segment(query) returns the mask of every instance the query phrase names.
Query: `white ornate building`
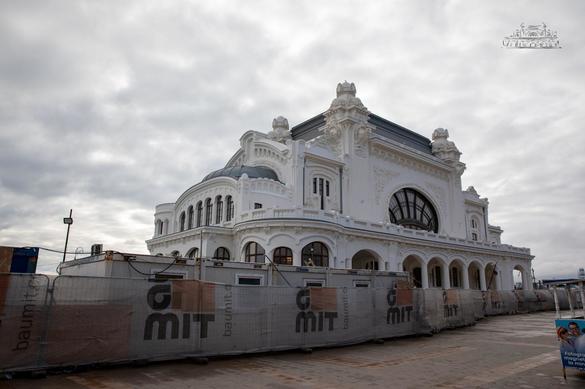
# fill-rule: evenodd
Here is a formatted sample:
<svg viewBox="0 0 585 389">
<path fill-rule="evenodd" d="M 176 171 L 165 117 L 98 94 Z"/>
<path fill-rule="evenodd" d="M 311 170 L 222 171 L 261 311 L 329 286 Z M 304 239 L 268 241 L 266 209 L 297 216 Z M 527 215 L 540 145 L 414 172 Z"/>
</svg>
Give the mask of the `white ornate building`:
<svg viewBox="0 0 585 389">
<path fill-rule="evenodd" d="M 151 254 L 214 258 L 233 261 L 265 262 L 267 257 L 280 266 L 323 266 L 333 268 L 409 271 L 416 286 L 447 288 L 497 289 L 510 290 L 514 288 L 513 270 L 521 271 L 524 288 L 530 288 L 531 250 L 500 243 L 501 229 L 488 223 L 488 200 L 480 197 L 473 187 L 462 191 L 461 178 L 466 166 L 460 160 L 460 153 L 445 129 L 437 128 L 429 139 L 369 112 L 357 96 L 354 84 L 345 82 L 337 86 L 337 95 L 327 111 L 289 129 L 288 120 L 279 116 L 272 123 L 273 130 L 267 133 L 248 131 L 240 139 L 240 148 L 222 169 L 210 173 L 201 181 L 188 189 L 173 203 L 159 204 L 155 210 L 155 234 L 146 244 Z"/>
</svg>

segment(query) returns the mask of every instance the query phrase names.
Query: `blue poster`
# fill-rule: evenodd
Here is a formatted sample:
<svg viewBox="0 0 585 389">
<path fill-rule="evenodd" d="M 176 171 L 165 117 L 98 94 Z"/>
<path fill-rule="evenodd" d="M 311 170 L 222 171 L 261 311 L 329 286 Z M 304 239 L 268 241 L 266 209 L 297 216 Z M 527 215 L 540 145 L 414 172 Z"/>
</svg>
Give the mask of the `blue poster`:
<svg viewBox="0 0 585 389">
<path fill-rule="evenodd" d="M 567 368 L 576 368 L 585 371 L 585 320 L 581 319 L 555 319 L 555 325 L 558 339 L 560 343 L 560 350 L 563 366 Z"/>
</svg>

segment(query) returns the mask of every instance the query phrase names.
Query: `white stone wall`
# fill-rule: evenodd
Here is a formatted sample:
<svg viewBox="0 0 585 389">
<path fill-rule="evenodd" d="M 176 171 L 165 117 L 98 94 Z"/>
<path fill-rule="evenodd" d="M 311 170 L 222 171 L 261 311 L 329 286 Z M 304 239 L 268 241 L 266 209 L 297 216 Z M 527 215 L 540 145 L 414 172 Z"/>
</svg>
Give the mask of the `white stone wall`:
<svg viewBox="0 0 585 389">
<path fill-rule="evenodd" d="M 466 166 L 459 161 L 460 152 L 448 138 L 448 130 L 438 129 L 433 133 L 432 156 L 373 134 L 371 125 L 367 122 L 368 111 L 355 95 L 355 86 L 346 83 L 338 85 L 338 96 L 325 114 L 326 124 L 321 130 L 322 135 L 309 141 L 291 139 L 286 119 L 279 117 L 274 120 L 272 132 L 247 131 L 240 139 L 241 148 L 230 160 L 226 166 L 262 166 L 271 168 L 277 175 L 279 181 L 263 178 L 251 178 L 245 175 L 240 178 L 218 177 L 196 184 L 180 196 L 175 203 L 156 206 L 153 238 L 146 242 L 151 254 L 178 252 L 183 256 L 196 246 L 201 256 L 211 257 L 218 247 L 227 247 L 234 261 L 244 260 L 244 248 L 250 241 L 260 244 L 270 259 L 278 246 L 292 249 L 294 266 L 302 266 L 302 248 L 312 242 L 322 242 L 329 250 L 329 267 L 350 269 L 375 261 L 378 270 L 397 271 L 420 269 L 422 287 L 430 287 L 434 285 L 487 288 L 491 279 L 494 288 L 510 290 L 514 287 L 513 269 L 520 269 L 526 281 L 524 287 L 530 288 L 531 257 L 529 251 L 500 244 L 501 228 L 488 225 L 488 200 L 480 197 L 472 186 L 463 192 L 460 178 Z M 413 188 L 425 196 L 437 211 L 439 226 L 438 233 L 410 230 L 389 224 L 388 204 L 392 195 L 402 188 Z M 213 203 L 212 222 L 210 226 L 196 228 L 196 202 L 211 198 Z M 180 231 L 180 214 L 188 211 L 190 205 L 194 207 L 194 228 Z M 329 183 L 329 195 L 325 196 L 322 208 L 320 194 L 313 191 L 313 177 Z M 220 194 L 224 200 L 222 222 L 216 223 L 215 199 Z M 227 205 L 224 199 L 230 194 L 234 200 L 235 214 L 233 220 L 226 221 Z M 255 203 L 262 204 L 262 209 L 255 209 Z"/>
</svg>

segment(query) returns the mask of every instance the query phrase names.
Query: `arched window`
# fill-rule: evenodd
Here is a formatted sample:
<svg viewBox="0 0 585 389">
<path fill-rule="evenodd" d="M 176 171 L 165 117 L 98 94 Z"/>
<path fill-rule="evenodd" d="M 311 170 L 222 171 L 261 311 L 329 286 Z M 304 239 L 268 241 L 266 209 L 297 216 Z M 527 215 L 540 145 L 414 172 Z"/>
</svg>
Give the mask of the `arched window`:
<svg viewBox="0 0 585 389">
<path fill-rule="evenodd" d="M 196 247 L 195 247 L 188 251 L 187 256 L 189 258 L 193 259 L 198 257 L 198 250 L 200 250 Z"/>
<path fill-rule="evenodd" d="M 158 235 L 162 235 L 163 233 L 163 223 L 160 219 L 156 221 L 156 232 L 154 232 Z"/>
<path fill-rule="evenodd" d="M 424 230 L 438 232 L 438 221 L 437 214 L 432 204 L 427 198 L 417 191 L 411 188 L 404 188 L 393 194 L 389 203 L 389 213 L 391 223 L 398 224 L 411 229 Z"/>
<path fill-rule="evenodd" d="M 249 242 L 245 247 L 245 262 L 253 262 L 264 263 L 264 259 L 265 251 L 262 246 L 255 242 Z"/>
<path fill-rule="evenodd" d="M 213 256 L 213 259 L 224 260 L 230 260 L 230 254 L 228 249 L 224 247 L 220 247 L 216 249 Z"/>
<path fill-rule="evenodd" d="M 328 267 L 329 263 L 328 262 L 329 256 L 327 247 L 323 243 L 319 242 L 312 242 L 305 246 L 302 250 L 302 264 L 306 266 L 313 266 Z"/>
<path fill-rule="evenodd" d="M 277 264 L 288 265 L 293 265 L 293 254 L 291 249 L 287 247 L 279 247 L 274 250 L 273 258 L 273 262 Z"/>
<path fill-rule="evenodd" d="M 180 227 L 180 231 L 184 231 L 185 227 L 185 212 L 183 211 L 180 216 L 180 222 L 179 220 Z"/>
<path fill-rule="evenodd" d="M 212 218 L 212 203 L 211 198 L 207 198 L 205 201 L 205 225 L 208 226 L 211 224 Z"/>
<path fill-rule="evenodd" d="M 227 195 L 229 196 L 226 196 L 226 206 L 227 210 L 226 217 L 226 221 L 230 221 L 233 219 L 234 215 L 234 203 L 231 195 Z"/>
<path fill-rule="evenodd" d="M 193 224 L 194 210 L 192 205 L 191 204 L 188 208 L 188 213 L 187 211 L 188 217 L 188 224 L 187 222 L 188 227 L 186 228 L 191 229 L 193 228 Z"/>
<path fill-rule="evenodd" d="M 219 225 L 222 221 L 223 205 L 222 196 L 220 195 L 219 194 L 216 198 L 215 202 L 216 204 L 216 219 L 215 223 Z"/>
<path fill-rule="evenodd" d="M 201 201 L 199 201 L 196 206 L 197 210 L 196 219 L 196 226 L 199 227 L 201 226 L 202 222 L 202 214 L 203 206 Z"/>
</svg>

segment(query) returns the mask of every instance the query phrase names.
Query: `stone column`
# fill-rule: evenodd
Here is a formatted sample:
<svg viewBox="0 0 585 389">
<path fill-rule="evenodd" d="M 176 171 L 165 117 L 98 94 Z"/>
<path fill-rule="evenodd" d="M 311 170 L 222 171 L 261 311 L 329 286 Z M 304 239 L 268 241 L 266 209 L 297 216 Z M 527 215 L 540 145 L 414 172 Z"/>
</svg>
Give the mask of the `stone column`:
<svg viewBox="0 0 585 389">
<path fill-rule="evenodd" d="M 424 262 L 421 266 L 421 275 L 422 281 L 421 279 L 422 287 L 422 288 L 427 289 L 429 288 L 428 272 L 428 268 L 426 264 Z"/>
<path fill-rule="evenodd" d="M 448 265 L 443 265 L 442 267 L 443 271 L 442 278 L 442 284 L 444 289 L 449 289 L 451 288 L 450 277 L 450 270 Z"/>
<path fill-rule="evenodd" d="M 466 289 L 470 289 L 469 280 L 469 269 L 468 267 L 464 265 L 464 267 L 462 270 L 462 280 L 463 288 Z"/>
<path fill-rule="evenodd" d="M 480 269 L 480 290 L 485 291 L 487 290 L 486 283 L 486 278 L 485 267 L 482 269 Z"/>
</svg>

